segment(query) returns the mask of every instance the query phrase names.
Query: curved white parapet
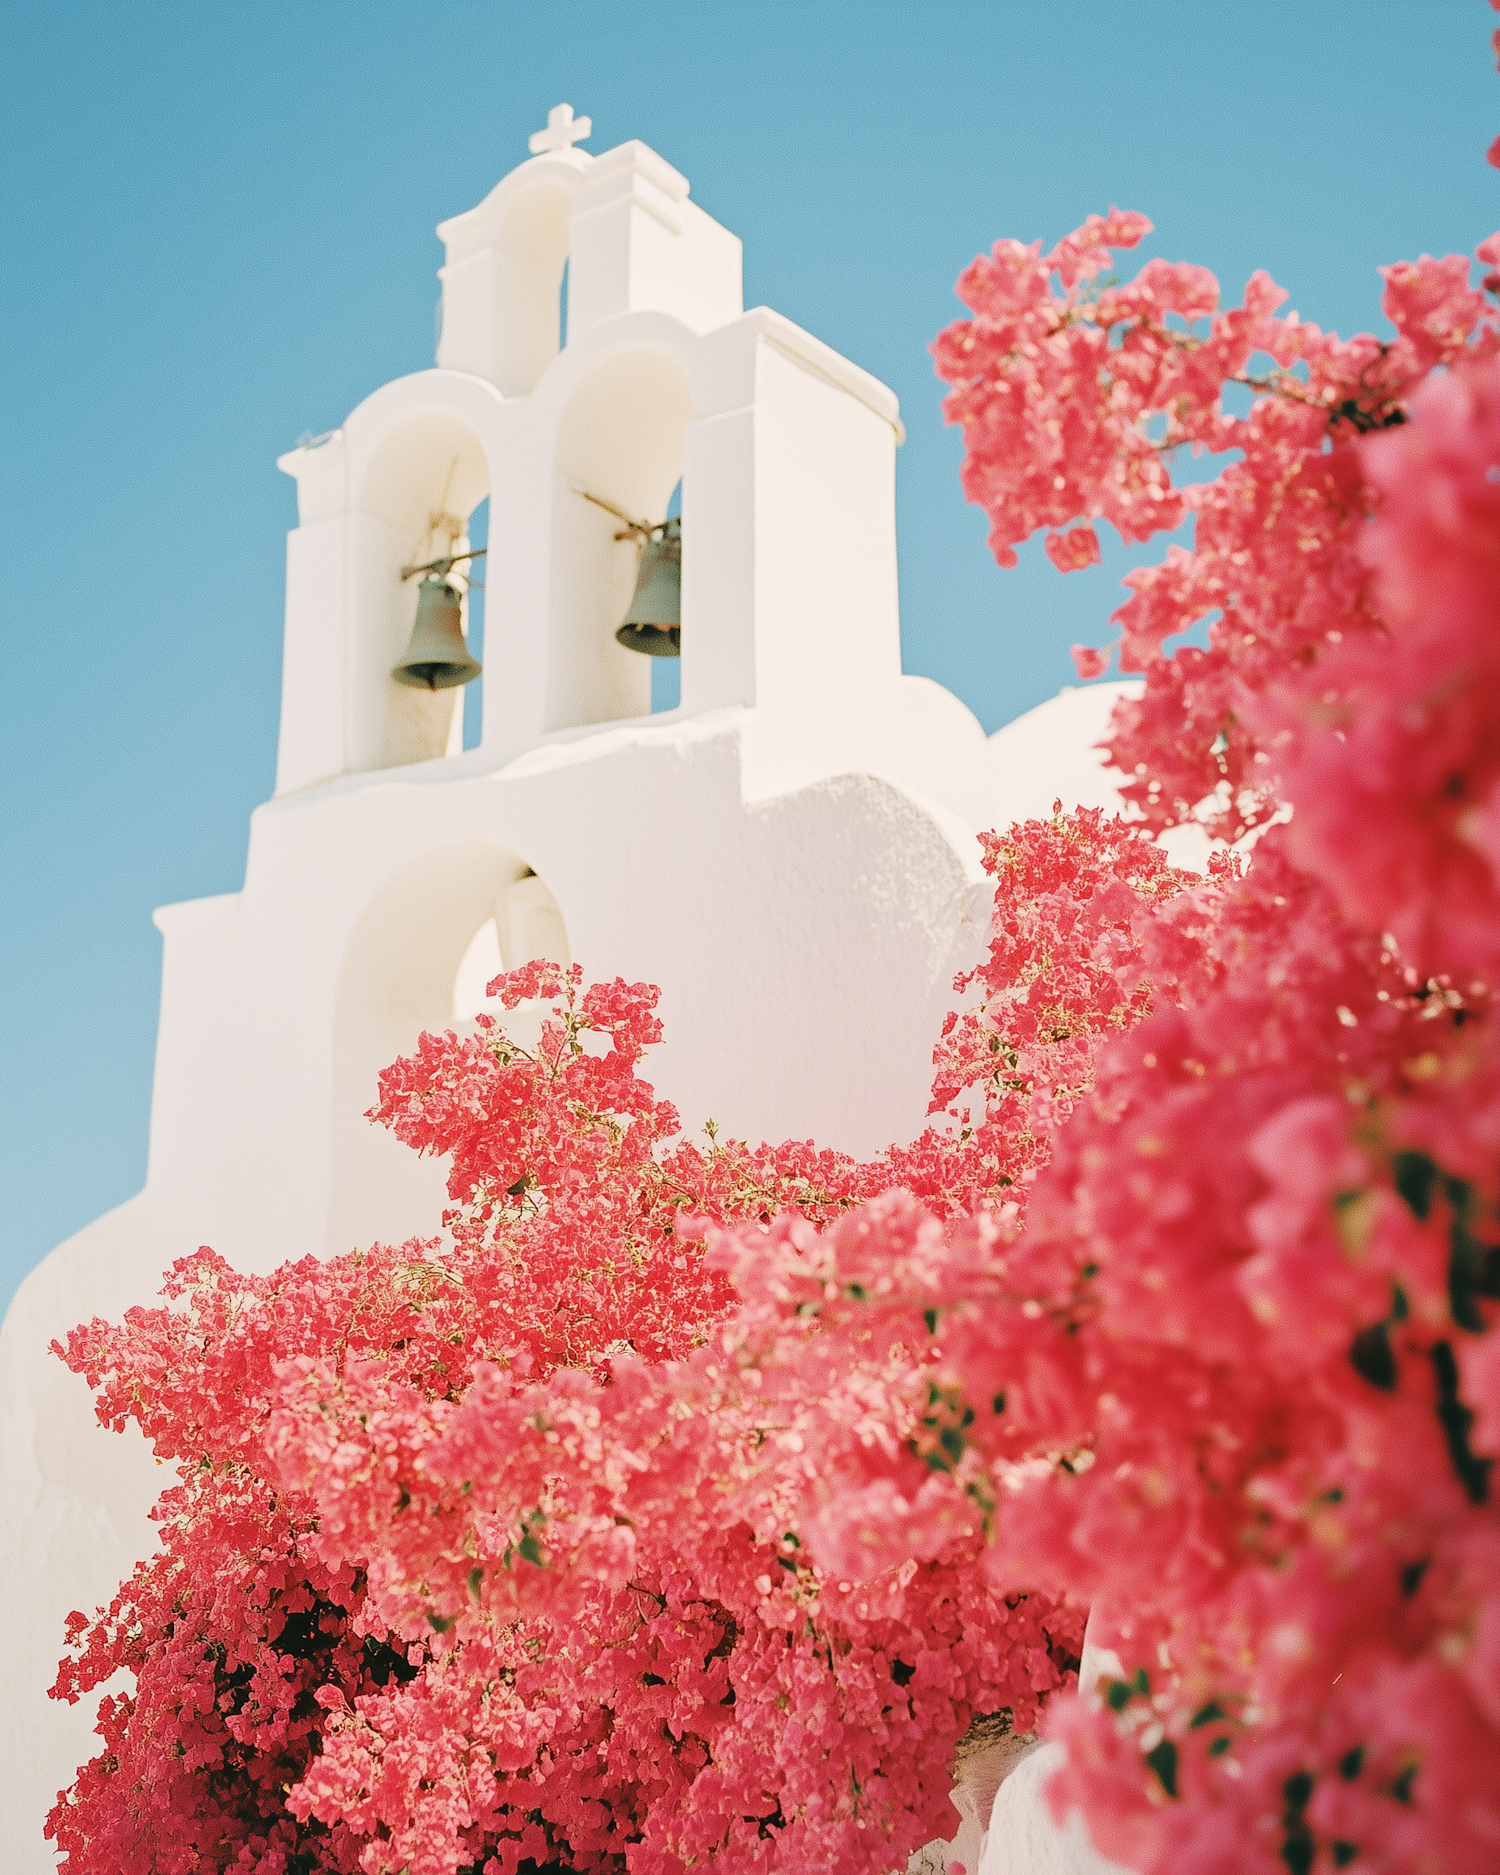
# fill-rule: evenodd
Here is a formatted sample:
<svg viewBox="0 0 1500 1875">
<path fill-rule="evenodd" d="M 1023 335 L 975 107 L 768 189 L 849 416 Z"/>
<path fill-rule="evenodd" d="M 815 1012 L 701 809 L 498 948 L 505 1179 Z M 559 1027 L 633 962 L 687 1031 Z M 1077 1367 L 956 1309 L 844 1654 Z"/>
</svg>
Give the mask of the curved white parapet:
<svg viewBox="0 0 1500 1875">
<path fill-rule="evenodd" d="M 95 1754 L 94 1701 L 70 1707 L 45 1697 L 63 1650 L 64 1624 L 70 1610 L 106 1603 L 132 1565 L 156 1546 L 147 1512 L 166 1476 L 135 1428 L 118 1437 L 97 1426 L 88 1387 L 48 1352 L 50 1342 L 99 1314 L 116 1319 L 149 1294 L 158 1267 L 150 1199 L 144 1192 L 99 1219 L 51 1253 L 20 1285 L 0 1330 L 0 1580 L 14 1614 L 0 1677 L 0 1831 L 5 1869 L 23 1875 L 54 1868 L 54 1857 L 41 1837 L 44 1817 L 76 1767 Z"/>
<path fill-rule="evenodd" d="M 1000 1787 L 990 1812 L 978 1868 L 970 1875 L 1134 1875 L 1131 1871 L 1106 1859 L 1093 1847 L 1081 1814 L 1075 1809 L 1059 1824 L 1045 1795 L 1045 1782 L 1065 1761 L 1064 1746 L 1051 1742 L 1037 1746 Z M 1097 1703 L 1100 1677 L 1122 1675 L 1118 1655 L 1100 1646 L 1097 1638 L 1102 1626 L 1095 1609 L 1086 1627 L 1079 1673 L 1079 1689 L 1085 1699 Z"/>
<path fill-rule="evenodd" d="M 1099 744 L 1106 739 L 1116 701 L 1141 695 L 1143 680 L 1131 679 L 1066 688 L 990 735 L 988 744 L 991 797 L 997 824 L 1050 817 L 1057 800 L 1065 812 L 1081 806 L 1132 817 Z M 1196 825 L 1184 824 L 1159 835 L 1159 843 L 1173 864 L 1193 872 L 1204 873 L 1212 844 Z"/>
<path fill-rule="evenodd" d="M 1050 818 L 1055 800 L 1061 800 L 1064 809 L 1095 806 L 1116 813 L 1123 807 L 1117 785 L 1097 744 L 1105 737 L 1116 700 L 1140 695 L 1142 684 L 1137 679 L 1065 689 L 996 731 L 988 740 L 992 798 L 999 821 Z"/>
<path fill-rule="evenodd" d="M 959 1745 L 953 1770 L 954 1784 L 950 1799 L 962 1822 L 951 1840 L 931 1842 L 909 1859 L 906 1875 L 958 1875 L 977 1875 L 999 1790 L 1022 1762 L 1038 1748 L 1034 1733 L 1018 1737 L 1010 1731 L 1008 1714 L 999 1714 L 977 1721 Z"/>
</svg>

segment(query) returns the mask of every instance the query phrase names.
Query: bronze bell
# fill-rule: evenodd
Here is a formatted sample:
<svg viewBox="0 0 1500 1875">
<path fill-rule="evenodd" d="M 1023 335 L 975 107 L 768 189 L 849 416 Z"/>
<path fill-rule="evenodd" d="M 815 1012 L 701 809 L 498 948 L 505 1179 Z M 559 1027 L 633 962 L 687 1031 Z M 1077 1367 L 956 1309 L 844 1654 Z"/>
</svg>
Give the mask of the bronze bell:
<svg viewBox="0 0 1500 1875">
<path fill-rule="evenodd" d="M 391 673 L 395 680 L 405 685 L 436 690 L 465 685 L 481 674 L 482 665 L 470 655 L 462 630 L 461 597 L 459 590 L 437 574 L 430 574 L 420 583 L 415 623 L 405 655 Z"/>
<path fill-rule="evenodd" d="M 628 649 L 655 657 L 680 657 L 681 567 L 682 541 L 680 517 L 671 517 L 651 532 L 642 550 L 634 595 L 625 616 L 615 635 L 617 642 Z"/>
</svg>

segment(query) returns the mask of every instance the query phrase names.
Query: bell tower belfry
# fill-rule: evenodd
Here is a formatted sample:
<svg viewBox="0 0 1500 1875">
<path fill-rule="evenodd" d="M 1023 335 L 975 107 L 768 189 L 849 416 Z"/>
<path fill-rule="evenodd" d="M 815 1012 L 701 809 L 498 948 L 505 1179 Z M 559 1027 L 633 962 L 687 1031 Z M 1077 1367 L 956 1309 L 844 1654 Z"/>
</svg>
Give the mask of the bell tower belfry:
<svg viewBox="0 0 1500 1875">
<path fill-rule="evenodd" d="M 289 537 L 277 792 L 252 817 L 243 890 L 158 911 L 165 949 L 147 1181 L 143 1191 L 56 1250 L 23 1284 L 0 1338 L 0 1586 L 29 1615 L 13 1638 L 8 1700 L 0 1702 L 0 1827 L 19 1875 L 52 1867 L 39 1833 L 46 1808 L 92 1749 L 91 1714 L 46 1700 L 68 1610 L 101 1604 L 154 1538 L 144 1513 L 162 1479 L 139 1444 L 98 1430 L 85 1388 L 45 1351 L 77 1321 L 151 1300 L 166 1264 L 206 1242 L 245 1268 L 438 1231 L 446 1173 L 364 1121 L 380 1069 L 429 1029 L 469 1020 L 488 976 L 541 954 L 579 961 L 589 976 L 657 982 L 667 1038 L 645 1070 L 686 1117 L 751 1139 L 799 1136 L 865 1153 L 921 1129 L 933 1047 L 956 972 L 978 958 L 988 927 L 976 832 L 996 818 L 986 737 L 956 697 L 900 669 L 895 520 L 896 397 L 873 377 L 770 309 L 742 309 L 740 241 L 691 200 L 688 179 L 639 141 L 588 155 L 586 122 L 559 106 L 523 161 L 477 207 L 441 223 L 443 311 L 436 365 L 376 389 L 336 431 L 279 459 L 298 484 L 298 524 Z M 481 742 L 463 749 L 456 688 L 429 690 L 392 679 L 413 630 L 419 584 L 402 571 L 468 552 L 468 517 L 489 498 Z M 652 714 L 648 659 L 616 640 L 635 582 L 638 550 L 617 516 L 660 522 L 681 484 L 680 704 Z"/>
<path fill-rule="evenodd" d="M 280 459 L 298 483 L 300 524 L 289 541 L 287 625 L 278 793 L 450 751 L 453 700 L 403 697 L 386 680 L 411 625 L 416 593 L 392 577 L 444 509 L 457 525 L 487 493 L 491 502 L 483 746 L 487 762 L 506 761 L 550 738 L 650 716 L 649 668 L 612 640 L 630 591 L 636 558 L 596 496 L 623 513 L 659 515 L 682 484 L 682 719 L 732 707 L 756 712 L 746 755 L 779 771 L 796 750 L 817 751 L 804 774 L 871 755 L 870 733 L 901 690 L 894 521 L 894 451 L 902 434 L 895 397 L 881 383 L 769 309 L 742 310 L 740 242 L 690 200 L 688 180 L 639 141 L 593 157 L 561 140 L 581 122 L 567 118 L 539 135 L 557 139 L 505 177 L 479 206 L 439 225 L 446 246 L 438 367 L 383 387 L 336 432 Z M 973 795 L 956 762 L 938 798 Z"/>
</svg>

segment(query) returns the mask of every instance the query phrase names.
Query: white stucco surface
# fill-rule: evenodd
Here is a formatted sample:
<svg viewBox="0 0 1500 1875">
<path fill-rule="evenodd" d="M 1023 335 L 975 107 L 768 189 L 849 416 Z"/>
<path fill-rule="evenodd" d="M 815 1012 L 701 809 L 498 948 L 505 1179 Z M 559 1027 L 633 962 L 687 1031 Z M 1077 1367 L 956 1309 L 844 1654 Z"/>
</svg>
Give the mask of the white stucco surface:
<svg viewBox="0 0 1500 1875">
<path fill-rule="evenodd" d="M 376 390 L 332 436 L 281 458 L 299 485 L 299 524 L 288 540 L 284 682 L 277 792 L 252 818 L 243 891 L 160 910 L 166 953 L 145 1190 L 58 1248 L 22 1285 L 0 1335 L 0 1592 L 16 1611 L 0 1703 L 0 1840 L 13 1875 L 54 1865 L 40 1834 L 46 1809 L 91 1749 L 91 1713 L 47 1700 L 67 1612 L 101 1605 L 153 1540 L 147 1512 L 161 1476 L 139 1438 L 100 1431 L 85 1387 L 46 1351 L 73 1323 L 153 1299 L 166 1264 L 206 1242 L 246 1269 L 435 1230 L 445 1174 L 363 1120 L 379 1068 L 472 997 L 478 958 L 563 947 L 593 975 L 656 981 L 668 1039 L 647 1070 L 685 1116 L 751 1138 L 805 1136 L 863 1153 L 919 1130 L 932 1048 L 955 974 L 981 954 L 989 906 L 974 834 L 998 821 L 1112 794 L 1088 746 L 1102 730 L 1108 686 L 1065 694 L 989 739 L 955 696 L 900 671 L 894 500 L 897 401 L 886 387 L 768 309 L 741 310 L 739 242 L 690 201 L 687 180 L 642 144 L 595 156 L 561 147 L 522 163 L 476 209 L 445 222 L 444 318 L 437 366 Z M 486 494 L 491 503 L 483 746 L 455 753 L 454 700 L 392 683 L 416 601 L 397 569 L 460 531 Z M 682 704 L 652 717 L 647 663 L 612 641 L 634 577 L 633 553 L 580 488 L 657 519 L 680 478 L 684 530 Z M 557 313 L 563 261 L 569 260 L 566 344 Z"/>
<path fill-rule="evenodd" d="M 1129 1875 L 1129 1871 L 1101 1856 L 1092 1846 L 1080 1812 L 1073 1810 L 1061 1824 L 1054 1817 L 1043 1791 L 1047 1780 L 1066 1760 L 1062 1745 L 1045 1742 L 1029 1753 L 999 1787 L 978 1859 L 977 1875 Z"/>
<path fill-rule="evenodd" d="M 1096 745 L 1106 737 L 1112 708 L 1119 699 L 1140 694 L 1140 680 L 1127 680 L 1066 689 L 999 729 L 988 739 L 992 796 L 1011 819 L 1045 818 L 1052 813 L 1054 800 L 1062 799 L 1065 806 L 1098 807 L 1117 812 L 1121 803 L 1117 788 Z"/>
</svg>

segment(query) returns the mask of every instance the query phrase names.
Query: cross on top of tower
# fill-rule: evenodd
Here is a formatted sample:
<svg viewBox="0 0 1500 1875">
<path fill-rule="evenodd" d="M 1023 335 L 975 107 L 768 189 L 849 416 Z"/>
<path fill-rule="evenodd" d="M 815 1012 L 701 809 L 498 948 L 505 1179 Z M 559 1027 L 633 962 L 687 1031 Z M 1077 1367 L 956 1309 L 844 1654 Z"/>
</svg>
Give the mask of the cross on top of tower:
<svg viewBox="0 0 1500 1875">
<path fill-rule="evenodd" d="M 546 128 L 530 135 L 528 147 L 533 156 L 566 148 L 591 136 L 592 126 L 591 120 L 588 116 L 575 118 L 571 103 L 561 103 L 549 110 Z"/>
</svg>

